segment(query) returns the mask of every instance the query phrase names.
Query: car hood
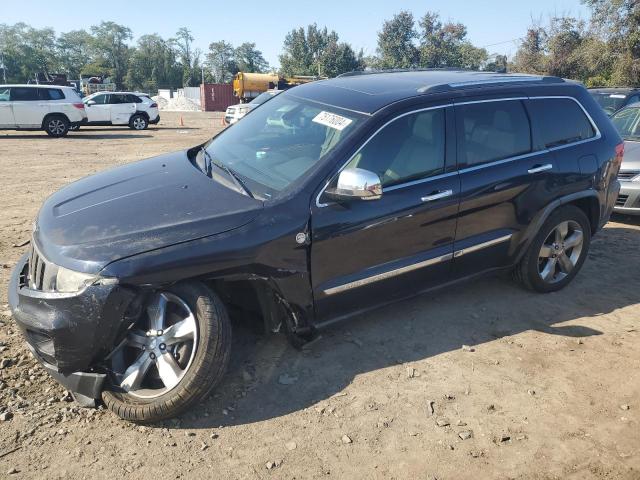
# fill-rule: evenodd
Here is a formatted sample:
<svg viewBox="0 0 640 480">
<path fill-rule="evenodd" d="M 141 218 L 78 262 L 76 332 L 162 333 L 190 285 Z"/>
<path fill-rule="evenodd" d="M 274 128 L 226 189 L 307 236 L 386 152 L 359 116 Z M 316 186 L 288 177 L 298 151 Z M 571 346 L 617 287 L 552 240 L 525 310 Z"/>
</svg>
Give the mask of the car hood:
<svg viewBox="0 0 640 480">
<path fill-rule="evenodd" d="M 624 153 L 622 165 L 620 170 L 640 170 L 640 141 L 625 140 L 624 145 Z"/>
<path fill-rule="evenodd" d="M 38 215 L 33 238 L 40 253 L 51 262 L 82 272 L 95 273 L 111 262 L 137 254 L 235 229 L 248 223 L 255 218 L 262 207 L 262 202 L 237 192 L 213 180 L 205 175 L 190 162 L 187 151 L 156 157 L 117 168 L 82 179 L 63 188 L 47 199 Z"/>
</svg>

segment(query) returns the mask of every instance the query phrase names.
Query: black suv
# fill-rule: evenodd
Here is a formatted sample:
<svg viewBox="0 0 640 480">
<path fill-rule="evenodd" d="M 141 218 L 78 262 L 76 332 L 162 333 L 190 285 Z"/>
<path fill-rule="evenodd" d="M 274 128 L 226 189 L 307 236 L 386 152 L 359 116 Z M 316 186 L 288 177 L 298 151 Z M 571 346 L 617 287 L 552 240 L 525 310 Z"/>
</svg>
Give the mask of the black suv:
<svg viewBox="0 0 640 480">
<path fill-rule="evenodd" d="M 542 293 L 564 288 L 583 266 L 592 236 L 607 222 L 619 190 L 617 175 L 623 152 L 622 139 L 584 87 L 558 78 L 455 71 L 412 71 L 354 75 L 303 85 L 278 95 L 205 144 L 110 170 L 72 183 L 47 199 L 35 222 L 31 246 L 14 270 L 9 293 L 12 312 L 33 352 L 55 378 L 73 392 L 81 404 L 100 399 L 122 418 L 144 422 L 175 416 L 208 393 L 220 381 L 229 360 L 231 341 L 230 306 L 260 312 L 266 332 L 285 332 L 296 345 L 310 338 L 318 327 L 357 313 L 489 271 L 511 268 L 526 287 Z"/>
</svg>

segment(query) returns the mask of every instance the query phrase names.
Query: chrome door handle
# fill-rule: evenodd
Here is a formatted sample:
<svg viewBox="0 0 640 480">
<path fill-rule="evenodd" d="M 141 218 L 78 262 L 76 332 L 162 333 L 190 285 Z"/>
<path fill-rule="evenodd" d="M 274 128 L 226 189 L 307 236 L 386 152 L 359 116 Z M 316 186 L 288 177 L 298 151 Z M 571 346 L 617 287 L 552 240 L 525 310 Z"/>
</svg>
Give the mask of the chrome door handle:
<svg viewBox="0 0 640 480">
<path fill-rule="evenodd" d="M 543 165 L 539 165 L 532 168 L 528 170 L 528 173 L 531 174 L 539 173 L 545 171 L 550 170 L 553 168 L 553 164 L 545 164 Z"/>
<path fill-rule="evenodd" d="M 452 194 L 453 196 L 453 191 L 451 190 L 444 190 L 421 198 L 422 203 L 423 202 L 428 202 L 433 201 L 451 196 Z"/>
</svg>

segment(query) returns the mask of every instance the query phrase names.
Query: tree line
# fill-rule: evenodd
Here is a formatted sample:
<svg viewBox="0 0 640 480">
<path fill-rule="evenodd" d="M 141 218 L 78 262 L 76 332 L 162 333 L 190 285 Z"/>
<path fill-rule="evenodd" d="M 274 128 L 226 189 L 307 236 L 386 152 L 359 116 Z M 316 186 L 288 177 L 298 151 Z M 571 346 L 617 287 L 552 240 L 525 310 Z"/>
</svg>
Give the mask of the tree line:
<svg viewBox="0 0 640 480">
<path fill-rule="evenodd" d="M 285 76 L 304 75 L 331 77 L 347 72 L 369 69 L 420 68 L 455 68 L 547 74 L 580 80 L 588 85 L 640 85 L 640 3 L 636 0 L 581 0 L 589 7 L 591 15 L 587 21 L 568 16 L 558 16 L 532 24 L 518 41 L 518 50 L 513 58 L 492 54 L 485 48 L 476 46 L 468 39 L 466 25 L 451 20 L 443 21 L 437 13 L 428 11 L 416 20 L 411 12 L 403 11 L 384 21 L 378 34 L 375 54 L 367 56 L 339 38 L 336 32 L 315 24 L 291 30 L 285 37 L 279 61 L 279 73 Z M 254 42 L 246 42 L 236 46 L 224 40 L 212 42 L 206 52 L 194 47 L 194 38 L 188 28 L 180 28 L 173 37 L 166 39 L 156 34 L 142 35 L 134 44 L 132 29 L 113 22 L 103 22 L 86 30 L 76 30 L 58 34 L 51 28 L 38 29 L 22 23 L 12 25 L 0 24 L 0 78 L 8 83 L 26 82 L 37 72 L 66 73 L 70 79 L 94 75 L 109 76 L 119 87 L 146 91 L 197 85 L 203 80 L 209 82 L 229 82 L 237 72 L 266 72 L 274 71 Z"/>
</svg>

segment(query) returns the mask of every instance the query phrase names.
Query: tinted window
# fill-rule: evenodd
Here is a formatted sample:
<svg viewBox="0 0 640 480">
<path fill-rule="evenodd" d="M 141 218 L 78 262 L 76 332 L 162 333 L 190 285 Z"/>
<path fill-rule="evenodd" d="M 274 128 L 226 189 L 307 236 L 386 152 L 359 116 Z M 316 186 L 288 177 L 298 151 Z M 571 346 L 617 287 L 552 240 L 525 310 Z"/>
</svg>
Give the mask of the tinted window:
<svg viewBox="0 0 640 480">
<path fill-rule="evenodd" d="M 461 163 L 470 166 L 498 160 L 525 154 L 531 151 L 531 141 L 530 126 L 527 114 L 521 101 L 496 101 L 456 106 L 456 115 L 458 126 L 458 155 Z"/>
<path fill-rule="evenodd" d="M 532 99 L 528 102 L 528 106 L 532 120 L 533 127 L 534 149 L 539 150 L 591 138 L 595 133 L 589 120 L 580 106 L 574 100 L 561 98 L 553 99 Z"/>
<path fill-rule="evenodd" d="M 620 134 L 624 139 L 635 140 L 640 139 L 640 108 L 636 107 L 627 107 L 616 113 L 612 118 L 612 122 Z"/>
<path fill-rule="evenodd" d="M 445 165 L 445 109 L 436 109 L 409 115 L 396 119 L 373 137 L 353 158 L 348 164 L 349 168 L 358 167 L 377 173 L 381 179 L 383 186 L 387 186 L 442 173 Z"/>
<path fill-rule="evenodd" d="M 3 101 L 9 101 L 10 99 L 10 92 L 9 88 L 3 87 L 4 88 L 0 88 L 0 102 Z"/>
<path fill-rule="evenodd" d="M 142 99 L 135 95 L 130 94 L 128 95 L 127 96 L 127 103 L 142 103 Z"/>
<path fill-rule="evenodd" d="M 60 100 L 65 98 L 63 92 L 59 89 L 53 89 L 39 88 L 38 91 L 40 100 Z"/>
<path fill-rule="evenodd" d="M 90 98 L 87 100 L 92 100 L 97 104 L 104 104 L 108 103 L 108 99 L 109 95 L 105 94 L 101 94 Z"/>
<path fill-rule="evenodd" d="M 119 104 L 136 103 L 134 102 L 136 101 L 132 100 L 132 96 L 127 94 L 111 94 L 109 103 L 112 104 Z"/>
<path fill-rule="evenodd" d="M 624 106 L 627 101 L 625 94 L 621 93 L 611 93 L 592 91 L 590 93 L 599 105 L 604 109 L 606 113 L 610 115 L 616 111 Z"/>
<path fill-rule="evenodd" d="M 34 101 L 38 100 L 38 88 L 20 87 L 11 87 L 11 101 Z"/>
</svg>

